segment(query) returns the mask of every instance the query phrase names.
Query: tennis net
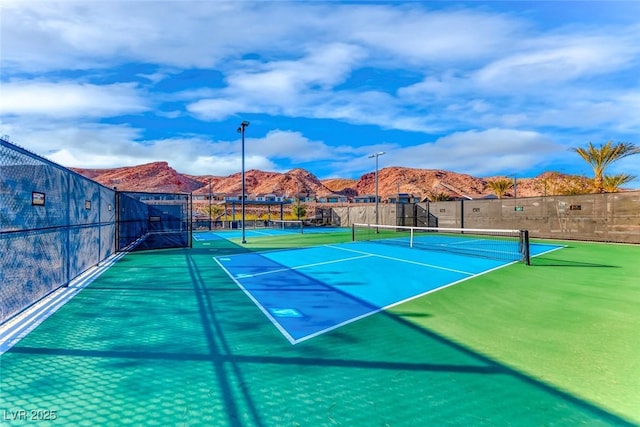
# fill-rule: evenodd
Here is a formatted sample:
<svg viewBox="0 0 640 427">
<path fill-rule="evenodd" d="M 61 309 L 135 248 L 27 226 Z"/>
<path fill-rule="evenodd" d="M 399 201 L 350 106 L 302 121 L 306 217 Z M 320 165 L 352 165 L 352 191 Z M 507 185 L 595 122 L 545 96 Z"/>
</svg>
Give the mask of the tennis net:
<svg viewBox="0 0 640 427">
<path fill-rule="evenodd" d="M 303 221 L 299 220 L 270 220 L 266 222 L 266 227 L 269 228 L 278 229 L 296 233 L 303 233 L 304 227 Z"/>
<path fill-rule="evenodd" d="M 449 228 L 433 227 L 417 227 L 364 224 L 356 224 L 352 226 L 352 241 L 364 241 L 437 251 L 441 251 L 508 261 L 522 261 L 529 266 L 530 260 L 528 230 L 522 230 Z"/>
</svg>

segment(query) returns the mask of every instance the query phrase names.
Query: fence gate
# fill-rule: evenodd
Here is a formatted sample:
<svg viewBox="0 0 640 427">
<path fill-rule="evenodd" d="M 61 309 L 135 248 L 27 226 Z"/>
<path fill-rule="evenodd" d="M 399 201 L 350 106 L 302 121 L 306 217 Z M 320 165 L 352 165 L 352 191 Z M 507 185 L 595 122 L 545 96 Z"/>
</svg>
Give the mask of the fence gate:
<svg viewBox="0 0 640 427">
<path fill-rule="evenodd" d="M 424 207 L 418 204 L 414 205 L 415 207 L 416 226 L 425 227 L 438 227 L 438 218 L 429 211 L 429 204 L 427 203 Z"/>
</svg>

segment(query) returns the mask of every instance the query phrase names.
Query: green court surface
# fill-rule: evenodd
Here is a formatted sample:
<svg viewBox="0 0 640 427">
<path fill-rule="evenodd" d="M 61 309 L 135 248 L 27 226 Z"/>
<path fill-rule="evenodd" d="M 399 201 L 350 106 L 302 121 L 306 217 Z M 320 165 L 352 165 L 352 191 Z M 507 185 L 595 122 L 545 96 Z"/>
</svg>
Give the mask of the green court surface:
<svg viewBox="0 0 640 427">
<path fill-rule="evenodd" d="M 640 425 L 640 246 L 564 242 L 568 247 L 533 259 L 531 267 L 516 263 L 380 312 L 292 346 L 212 258 L 247 251 L 275 250 L 349 240 L 349 233 L 274 236 L 251 239 L 244 245 L 228 240 L 196 240 L 193 248 L 132 253 L 128 254 L 0 358 L 2 425 L 36 425 L 34 418 L 55 415 L 55 421 L 37 421 L 37 425 L 288 426 L 512 426 Z M 389 286 L 402 286 L 402 272 L 379 272 L 389 276 Z"/>
</svg>

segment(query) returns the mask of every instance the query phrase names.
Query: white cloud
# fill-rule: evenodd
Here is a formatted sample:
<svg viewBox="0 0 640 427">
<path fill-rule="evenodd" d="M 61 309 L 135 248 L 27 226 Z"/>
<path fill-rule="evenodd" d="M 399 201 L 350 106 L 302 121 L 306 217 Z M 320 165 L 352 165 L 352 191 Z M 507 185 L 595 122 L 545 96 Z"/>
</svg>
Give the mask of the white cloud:
<svg viewBox="0 0 640 427">
<path fill-rule="evenodd" d="M 376 7 L 356 9 L 352 14 L 346 28 L 352 28 L 348 37 L 363 43 L 375 52 L 377 57 L 419 65 L 448 64 L 473 61 L 482 58 L 495 56 L 497 52 L 510 50 L 511 41 L 522 32 L 525 23 L 506 15 L 485 13 L 479 10 L 454 9 L 450 10 L 429 10 L 425 7 L 413 5 L 403 7 Z"/>
<path fill-rule="evenodd" d="M 3 52 L 4 59 L 9 66 L 32 72 L 60 69 L 84 69 L 111 65 L 114 59 L 123 62 L 133 59 L 142 61 L 181 65 L 210 65 L 211 61 L 205 44 L 184 45 L 188 21 L 198 22 L 197 15 L 203 7 L 198 3 L 166 2 L 162 3 L 113 1 L 109 2 L 24 2 L 3 8 L 3 35 L 8 42 Z M 194 28 L 195 32 L 187 37 L 195 39 L 200 28 Z M 204 26 L 206 22 L 201 22 L 200 27 Z"/>
<path fill-rule="evenodd" d="M 228 154 L 223 155 L 209 156 L 199 155 L 190 151 L 193 157 L 184 156 L 180 156 L 170 162 L 170 166 L 180 172 L 195 175 L 204 175 L 227 176 L 241 171 L 241 156 Z M 277 169 L 277 165 L 267 158 L 262 156 L 254 155 L 245 155 L 245 170 L 256 169 L 266 171 L 273 171 Z"/>
<path fill-rule="evenodd" d="M 637 37 L 583 36 L 573 36 L 553 37 L 524 41 L 522 51 L 508 55 L 488 64 L 471 76 L 477 84 L 494 90 L 499 88 L 503 91 L 534 87 L 554 85 L 582 78 L 603 74 L 628 67 L 640 51 L 637 45 Z"/>
<path fill-rule="evenodd" d="M 637 64 L 640 47 L 640 34 L 630 32 L 620 37 L 595 36 L 589 37 L 579 35 L 538 39 L 534 37 L 514 40 L 514 44 L 522 46 L 516 52 L 508 53 L 477 68 L 473 66 L 465 70 L 446 70 L 438 74 L 425 76 L 424 81 L 398 89 L 399 96 L 417 102 L 425 97 L 429 99 L 445 99 L 452 96 L 520 97 L 525 95 L 541 98 L 556 94 L 559 87 L 563 88 L 567 83 L 578 82 L 583 79 L 627 69 Z"/>
<path fill-rule="evenodd" d="M 336 155 L 334 147 L 330 147 L 321 141 L 311 141 L 299 132 L 275 130 L 270 132 L 263 138 L 253 142 L 251 149 L 256 152 L 268 157 L 289 159 L 294 162 L 305 162 L 315 160 L 329 159 Z"/>
<path fill-rule="evenodd" d="M 484 176 L 502 173 L 516 174 L 547 161 L 552 157 L 566 154 L 566 150 L 553 143 L 545 136 L 536 132 L 507 129 L 490 129 L 483 131 L 475 131 L 457 132 L 439 139 L 434 142 L 411 147 L 400 147 L 388 150 L 386 163 L 410 167 L 451 170 L 479 176 Z"/>
<path fill-rule="evenodd" d="M 454 129 L 459 126 L 482 128 L 500 127 L 509 128 L 555 127 L 561 129 L 586 129 L 604 126 L 628 132 L 637 129 L 638 117 L 632 117 L 640 80 L 633 71 L 640 62 L 640 27 L 602 28 L 566 28 L 559 34 L 532 34 L 514 39 L 512 48 L 495 59 L 488 58 L 480 65 L 470 62 L 463 68 L 447 69 L 427 75 L 422 81 L 397 89 L 398 101 L 418 109 L 429 104 L 434 125 L 445 125 L 445 129 Z"/>
<path fill-rule="evenodd" d="M 606 173 L 607 175 L 622 174 L 622 173 L 630 175 L 635 176 L 635 180 L 631 183 L 626 185 L 625 187 L 640 188 L 640 153 L 635 155 L 629 156 L 618 161 L 611 165 L 611 167 L 607 169 Z"/>
<path fill-rule="evenodd" d="M 171 111 L 155 111 L 155 114 L 160 117 L 163 117 L 171 119 L 177 118 L 183 116 L 183 112 L 178 110 L 175 110 Z"/>
<path fill-rule="evenodd" d="M 274 61 L 255 65 L 252 69 L 235 74 L 231 74 L 227 80 L 231 88 L 243 93 L 250 94 L 256 98 L 261 99 L 274 96 L 278 98 L 284 97 L 284 101 L 290 101 L 292 96 L 302 89 L 313 88 L 331 89 L 337 84 L 342 83 L 352 70 L 361 60 L 364 56 L 360 48 L 340 43 L 320 44 L 316 46 L 304 56 L 296 60 Z"/>
<path fill-rule="evenodd" d="M 240 100 L 222 99 L 202 99 L 186 106 L 187 111 L 204 120 L 221 120 L 234 115 L 241 111 L 246 112 L 253 110 Z"/>
<path fill-rule="evenodd" d="M 571 157 L 566 148 L 553 142 L 545 135 L 532 131 L 495 128 L 481 131 L 474 130 L 454 133 L 423 144 L 408 146 L 392 142 L 358 147 L 341 159 L 334 159 L 331 163 L 331 167 L 334 171 L 330 176 L 351 176 L 362 171 L 371 172 L 374 167 L 373 160 L 367 157 L 371 153 L 383 151 L 387 153 L 379 158 L 379 168 L 395 166 L 416 168 L 448 170 L 478 176 L 488 176 L 504 174 L 524 176 L 532 168 L 543 165 L 554 160 Z"/>
<path fill-rule="evenodd" d="M 2 2 L 2 94 L 0 104 L 4 132 L 66 162 L 80 166 L 137 164 L 148 161 L 167 160 L 178 170 L 197 174 L 212 168 L 232 172 L 239 170 L 236 141 L 211 141 L 204 137 L 183 137 L 197 131 L 198 127 L 180 128 L 178 122 L 192 124 L 193 120 L 222 121 L 239 114 L 265 115 L 273 119 L 273 131 L 248 141 L 247 167 L 275 169 L 285 164 L 327 160 L 340 172 L 371 169 L 365 160 L 352 160 L 375 145 L 387 147 L 386 161 L 402 166 L 447 168 L 489 174 L 541 164 L 554 157 L 560 143 L 580 145 L 583 137 L 632 138 L 640 132 L 640 82 L 637 71 L 640 61 L 640 26 L 609 23 L 570 25 L 532 21 L 528 13 L 504 12 L 507 8 L 470 4 L 289 2 L 112 1 L 108 2 Z M 364 134 L 376 136 L 370 141 L 361 141 L 354 131 L 352 143 L 339 134 L 335 140 L 322 141 L 310 131 L 288 131 L 277 121 L 280 117 L 331 120 L 368 127 Z M 155 111 L 160 120 L 171 119 L 176 128 L 160 123 L 159 130 L 99 124 L 102 119 Z M 380 142 L 388 136 L 368 132 L 371 128 L 445 135 L 436 141 L 409 148 L 400 133 L 393 133 L 394 142 Z M 214 81 L 179 81 L 178 75 L 184 70 L 209 72 Z"/>
<path fill-rule="evenodd" d="M 20 144 L 31 150 L 44 155 L 51 160 L 67 167 L 94 168 L 112 168 L 137 165 L 159 161 L 166 161 L 179 172 L 195 175 L 227 175 L 238 172 L 241 168 L 240 145 L 224 141 L 218 142 L 207 141 L 200 138 L 177 138 L 158 140 L 143 140 L 138 130 L 120 126 L 116 127 L 103 125 L 40 130 L 40 131 L 16 134 Z M 268 170 L 277 168 L 273 162 L 263 155 L 247 155 L 245 161 L 247 169 L 255 168 Z"/>
<path fill-rule="evenodd" d="M 139 73 L 136 75 L 150 81 L 152 83 L 157 83 L 166 79 L 170 77 L 170 74 L 166 73 L 157 72 L 155 73 L 146 74 L 144 73 Z"/>
<path fill-rule="evenodd" d="M 310 103 L 304 107 L 306 115 L 317 118 L 323 118 L 336 119 L 347 122 L 363 124 L 375 124 L 385 127 L 393 127 L 392 123 L 396 118 L 400 119 L 400 113 L 397 101 L 393 96 L 381 91 L 361 91 L 345 90 L 338 93 L 330 94 L 324 94 L 316 99 L 314 103 Z"/>
<path fill-rule="evenodd" d="M 47 122 L 36 119 L 3 122 L 0 133 L 9 135 L 20 145 L 66 167 L 95 168 L 109 168 L 130 166 L 159 161 L 166 161 L 179 172 L 197 175 L 227 175 L 241 171 L 241 145 L 239 139 L 230 141 L 211 141 L 198 136 L 190 137 L 145 140 L 141 129 L 120 125 L 81 124 L 76 122 Z M 278 171 L 280 167 L 271 159 L 286 159 L 293 164 L 335 156 L 335 150 L 321 141 L 311 141 L 299 132 L 275 130 L 260 138 L 245 138 L 245 168 Z"/>
<path fill-rule="evenodd" d="M 56 161 L 63 159 L 77 158 L 81 161 L 77 163 L 61 163 L 65 166 L 86 167 L 98 167 L 102 164 L 111 167 L 116 164 L 127 166 L 148 160 L 144 154 L 144 148 L 134 142 L 141 136 L 141 131 L 125 126 L 90 124 L 83 125 L 73 122 L 54 122 L 48 123 L 35 119 L 3 124 L 3 132 L 8 134 L 20 145 L 34 152 Z M 58 158 L 55 153 L 60 153 Z M 133 163 L 137 157 L 137 162 Z"/>
<path fill-rule="evenodd" d="M 423 118 L 426 109 L 451 110 L 451 96 L 462 104 L 475 97 L 471 112 L 482 115 L 487 122 L 463 116 L 470 126 L 518 126 L 532 114 L 495 118 L 506 113 L 490 100 L 500 96 L 500 105 L 525 97 L 548 102 L 550 94 L 557 96 L 557 84 L 624 68 L 637 60 L 639 41 L 638 28 L 572 28 L 534 33 L 531 24 L 515 14 L 489 12 L 482 8 L 431 8 L 420 5 L 298 3 L 210 2 L 135 2 L 115 1 L 103 3 L 49 2 L 16 2 L 3 7 L 3 60 L 6 70 L 47 70 L 110 66 L 133 61 L 156 64 L 162 68 L 215 67 L 225 74 L 226 88 L 215 90 L 193 88 L 202 94 L 185 108 L 201 120 L 221 120 L 241 112 L 299 117 L 330 118 L 357 124 L 373 124 L 388 128 L 419 130 L 450 129 L 451 115 L 430 113 L 430 121 Z M 389 92 L 335 89 L 357 68 L 377 66 L 426 74 L 423 82 L 400 89 L 394 97 L 392 81 Z M 168 76 L 163 71 L 139 76 L 157 83 Z M 88 109 L 100 115 L 100 109 Z"/>
<path fill-rule="evenodd" d="M 14 80 L 2 84 L 2 97 L 0 97 L 0 114 L 7 115 L 35 115 L 59 118 L 79 117 L 79 116 L 91 118 L 100 117 L 111 117 L 126 114 L 143 112 L 150 109 L 148 102 L 138 91 L 134 84 L 117 84 L 97 85 L 68 81 L 58 82 Z"/>
<path fill-rule="evenodd" d="M 624 135 L 632 135 L 636 139 L 636 143 L 640 144 L 637 135 L 640 134 L 640 115 L 636 112 L 640 111 L 640 84 L 634 89 L 630 89 L 616 95 L 612 99 L 615 108 L 609 111 L 609 121 L 612 131 Z"/>
<path fill-rule="evenodd" d="M 300 115 L 302 110 L 309 110 L 309 105 L 315 105 L 330 94 L 335 85 L 343 83 L 362 56 L 362 52 L 356 47 L 343 44 L 329 44 L 331 45 L 316 46 L 315 50 L 296 60 L 262 62 L 246 61 L 239 70 L 230 72 L 226 79 L 228 86 L 218 91 L 212 91 L 208 95 L 213 97 L 198 100 L 188 105 L 186 109 L 201 118 L 209 120 L 219 120 L 243 112 L 267 112 L 271 114 Z"/>
<path fill-rule="evenodd" d="M 430 11 L 418 6 L 374 4 L 348 5 L 331 3 L 269 2 L 204 2 L 188 1 L 149 2 L 143 1 L 79 2 L 19 2 L 3 5 L 3 38 L 8 40 L 2 54 L 9 65 L 30 71 L 42 71 L 56 69 L 83 69 L 102 65 L 107 57 L 124 62 L 136 61 L 180 67 L 202 67 L 223 66 L 226 58 L 240 58 L 244 52 L 257 52 L 287 54 L 318 45 L 327 45 L 343 40 L 376 52 L 379 60 L 387 62 L 396 58 L 413 63 L 423 64 L 425 60 L 463 60 L 488 54 L 506 46 L 506 41 L 522 25 L 510 17 L 474 11 Z"/>
</svg>

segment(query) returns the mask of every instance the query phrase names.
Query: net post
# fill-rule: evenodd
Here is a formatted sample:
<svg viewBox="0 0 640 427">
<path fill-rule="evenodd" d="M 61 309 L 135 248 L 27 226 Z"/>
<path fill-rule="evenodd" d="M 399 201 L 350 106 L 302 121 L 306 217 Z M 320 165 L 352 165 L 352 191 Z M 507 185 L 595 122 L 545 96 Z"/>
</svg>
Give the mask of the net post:
<svg viewBox="0 0 640 427">
<path fill-rule="evenodd" d="M 351 229 L 352 227 L 352 241 L 355 241 L 355 224 L 352 224 Z"/>
<path fill-rule="evenodd" d="M 520 231 L 521 235 L 520 237 L 522 248 L 521 247 L 522 253 L 522 260 L 525 264 L 526 265 L 530 265 L 530 253 L 529 234 L 528 230 L 522 230 Z"/>
<path fill-rule="evenodd" d="M 414 236 L 414 230 L 413 226 L 410 230 L 410 248 L 413 248 Z"/>
</svg>

